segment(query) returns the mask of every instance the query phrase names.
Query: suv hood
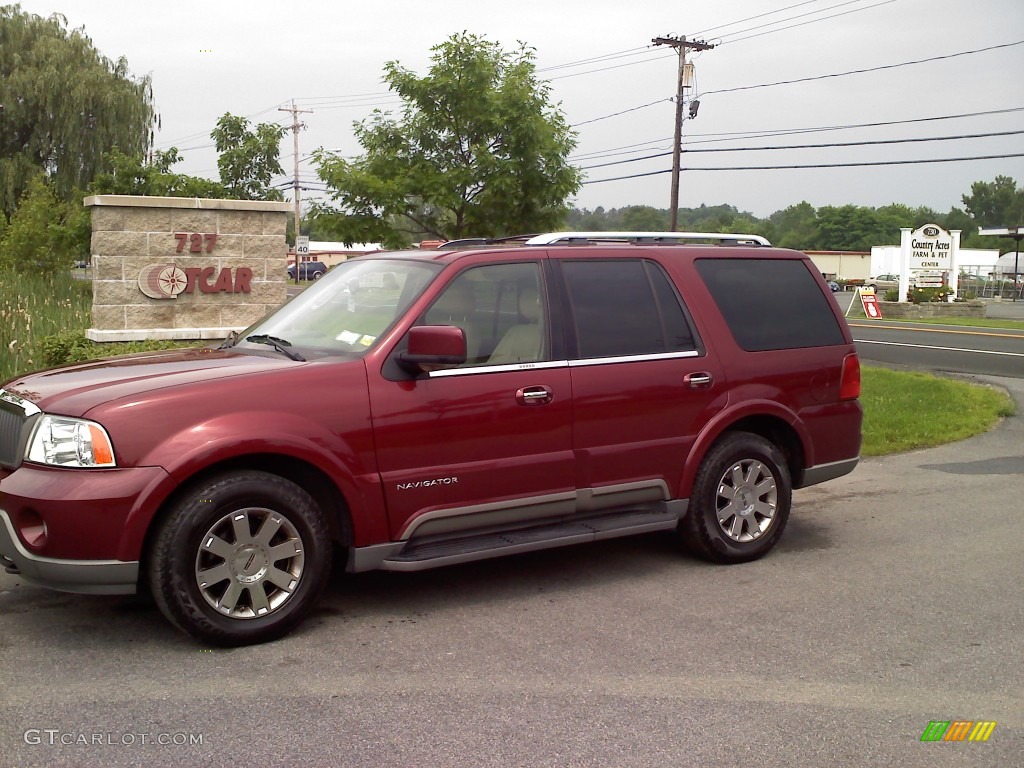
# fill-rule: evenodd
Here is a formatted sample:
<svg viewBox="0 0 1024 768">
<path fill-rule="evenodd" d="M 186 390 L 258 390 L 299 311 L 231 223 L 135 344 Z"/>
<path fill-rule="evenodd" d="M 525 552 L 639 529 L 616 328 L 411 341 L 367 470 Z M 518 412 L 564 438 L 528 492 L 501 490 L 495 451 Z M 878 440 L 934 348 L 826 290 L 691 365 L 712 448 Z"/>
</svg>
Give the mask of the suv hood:
<svg viewBox="0 0 1024 768">
<path fill-rule="evenodd" d="M 33 403 L 45 412 L 71 416 L 81 416 L 97 405 L 159 389 L 274 370 L 301 365 L 282 356 L 267 356 L 229 349 L 223 350 L 198 348 L 119 356 L 46 370 L 11 381 L 4 389 Z"/>
</svg>

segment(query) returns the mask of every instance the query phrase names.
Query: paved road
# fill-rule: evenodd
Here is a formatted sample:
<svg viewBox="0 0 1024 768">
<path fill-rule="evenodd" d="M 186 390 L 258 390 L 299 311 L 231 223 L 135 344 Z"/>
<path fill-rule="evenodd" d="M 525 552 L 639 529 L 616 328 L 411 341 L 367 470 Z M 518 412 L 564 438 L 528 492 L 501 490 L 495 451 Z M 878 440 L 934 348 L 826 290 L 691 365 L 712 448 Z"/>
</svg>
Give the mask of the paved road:
<svg viewBox="0 0 1024 768">
<path fill-rule="evenodd" d="M 979 328 L 851 318 L 849 322 L 861 360 L 944 371 L 1024 378 L 1024 331 L 993 328 Z M 987 306 L 988 316 L 995 318 L 1024 320 L 1024 303 L 994 302 Z M 842 309 L 846 309 L 850 302 L 857 301 L 855 293 L 843 293 L 836 295 Z"/>
<path fill-rule="evenodd" d="M 0 754 L 10 766 L 418 766 L 490 766 L 536 768 L 547 766 L 1015 766 L 1024 764 L 1024 607 L 1021 597 L 1024 479 L 1024 419 L 1017 415 L 988 434 L 955 445 L 863 462 L 851 476 L 796 493 L 794 515 L 779 547 L 763 561 L 717 568 L 679 555 L 668 535 L 654 535 L 415 574 L 337 575 L 314 619 L 289 638 L 261 647 L 223 651 L 202 648 L 171 630 L 154 610 L 117 598 L 90 598 L 49 593 L 0 573 Z M 922 743 L 919 739 L 931 720 L 994 720 L 998 723 L 987 743 Z M 202 738 L 202 745 L 141 746 L 145 737 Z M 1024 379 L 987 379 L 1011 390 L 1024 414 Z"/>
</svg>

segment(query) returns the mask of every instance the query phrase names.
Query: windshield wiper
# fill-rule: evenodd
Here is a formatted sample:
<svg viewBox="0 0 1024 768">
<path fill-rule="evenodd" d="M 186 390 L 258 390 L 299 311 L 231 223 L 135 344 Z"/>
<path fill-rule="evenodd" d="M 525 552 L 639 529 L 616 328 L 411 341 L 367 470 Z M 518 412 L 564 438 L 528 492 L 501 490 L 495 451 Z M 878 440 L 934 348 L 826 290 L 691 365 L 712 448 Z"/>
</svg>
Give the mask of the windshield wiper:
<svg viewBox="0 0 1024 768">
<path fill-rule="evenodd" d="M 235 345 L 239 337 L 239 332 L 232 329 L 222 343 L 215 348 L 217 349 L 226 349 Z"/>
<path fill-rule="evenodd" d="M 295 361 L 305 362 L 305 358 L 297 352 L 287 349 L 292 345 L 289 341 L 276 337 L 264 334 L 247 336 L 245 340 L 252 343 L 265 344 L 273 347 L 278 351 Z"/>
</svg>

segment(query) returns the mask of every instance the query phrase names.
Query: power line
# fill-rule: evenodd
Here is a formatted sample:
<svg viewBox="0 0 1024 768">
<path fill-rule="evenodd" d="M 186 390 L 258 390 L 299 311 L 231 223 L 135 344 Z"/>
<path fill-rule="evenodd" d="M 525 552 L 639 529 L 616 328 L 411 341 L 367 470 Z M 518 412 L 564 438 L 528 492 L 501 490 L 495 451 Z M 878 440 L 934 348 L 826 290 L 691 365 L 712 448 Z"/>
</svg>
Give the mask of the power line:
<svg viewBox="0 0 1024 768">
<path fill-rule="evenodd" d="M 552 81 L 589 74 L 597 73 L 630 66 L 635 66 L 639 64 L 648 63 L 671 57 L 675 58 L 675 53 L 664 55 L 656 55 L 642 61 L 631 62 L 594 69 L 547 78 L 548 81 Z"/>
<path fill-rule="evenodd" d="M 911 160 L 860 162 L 824 164 L 809 164 L 766 166 L 740 166 L 711 168 L 687 167 L 686 171 L 737 171 L 805 169 L 904 165 L 956 162 L 1024 157 L 1024 153 L 997 155 Z M 582 184 L 589 184 L 623 180 L 670 173 L 671 168 L 626 176 L 583 181 Z"/>
<path fill-rule="evenodd" d="M 1024 134 L 1024 130 L 1019 130 L 954 136 L 909 138 L 901 139 L 832 143 L 755 147 L 718 148 L 682 150 L 684 154 L 733 152 L 829 148 L 883 145 L 972 139 Z M 635 162 L 667 156 L 673 153 L 669 151 L 652 155 L 580 167 L 585 170 Z"/>
<path fill-rule="evenodd" d="M 878 71 L 948 59 L 990 51 L 1024 44 L 1024 39 L 1015 42 L 1000 44 L 988 47 L 910 61 L 900 63 L 817 76 L 737 87 L 703 92 L 704 97 L 712 94 L 727 93 L 739 91 L 833 78 Z"/>
<path fill-rule="evenodd" d="M 793 28 L 831 19 L 888 4 L 896 0 L 885 0 L 873 5 L 827 16 L 793 25 L 763 32 L 753 35 L 747 37 L 724 41 L 719 44 L 723 45 L 727 42 L 733 43 Z M 614 69 L 646 63 L 669 57 L 668 56 L 655 56 L 640 61 L 630 62 L 573 73 L 546 78 L 550 81 L 607 71 Z M 620 57 L 615 55 L 611 55 L 605 60 L 609 60 Z M 569 67 L 573 64 L 567 64 L 559 66 Z M 633 55 L 640 55 L 645 51 L 641 51 Z M 817 12 L 824 12 L 830 9 L 823 9 Z M 774 23 L 781 23 L 786 20 L 780 20 Z M 729 34 L 741 34 L 742 30 L 738 32 Z M 602 57 L 594 57 L 598 60 L 602 60 Z M 851 0 L 852 3 L 859 0 Z M 831 7 L 834 8 L 839 7 L 839 5 Z M 842 5 L 849 4 L 844 2 Z M 543 71 L 547 70 L 538 70 L 538 72 Z M 728 37 L 728 34 L 723 37 Z"/>
<path fill-rule="evenodd" d="M 901 67 L 958 57 L 1023 44 L 1024 40 L 1012 43 L 1000 44 L 984 48 L 959 52 L 931 58 L 903 62 L 871 68 L 819 75 L 796 79 L 707 91 L 700 94 L 701 96 L 789 84 L 814 81 Z M 574 124 L 574 127 L 606 119 L 660 103 L 665 100 L 660 100 L 578 123 Z"/>
<path fill-rule="evenodd" d="M 705 35 L 711 32 L 728 27 L 776 14 L 812 3 L 820 2 L 823 0 L 804 0 L 804 2 L 797 3 L 786 7 L 764 13 L 759 14 L 735 21 L 698 31 L 687 36 L 694 37 L 700 35 Z"/>
<path fill-rule="evenodd" d="M 618 116 L 659 104 L 673 101 L 669 98 L 659 99 L 659 100 L 606 115 L 576 123 L 572 127 L 577 127 L 588 124 Z"/>
<path fill-rule="evenodd" d="M 884 0 L 873 5 L 854 9 L 783 27 L 780 27 L 744 37 L 737 38 L 730 40 L 724 40 L 719 44 L 733 43 L 783 31 L 823 21 L 832 19 L 889 4 L 897 0 Z M 850 3 L 842 3 L 831 8 L 836 8 Z M 811 14 L 803 14 L 791 18 L 799 18 L 805 15 L 813 15 Z M 824 9 L 815 13 L 823 12 L 830 9 Z M 776 23 L 781 23 L 787 20 L 781 20 Z M 742 32 L 730 33 L 733 34 L 742 34 Z M 755 27 L 750 30 L 756 29 L 761 27 Z"/>
<path fill-rule="evenodd" d="M 724 45 L 725 38 L 735 35 L 738 35 L 766 27 L 772 26 L 808 16 L 822 13 L 852 4 L 861 2 L 864 0 L 845 0 L 845 1 L 829 7 L 795 15 L 784 19 L 780 19 L 726 34 L 718 37 Z M 865 10 L 873 6 L 868 6 L 867 8 L 855 9 L 853 10 Z M 816 19 L 812 21 L 819 21 L 825 19 Z M 833 18 L 834 16 L 824 17 L 827 18 Z M 781 29 L 787 29 L 792 27 L 786 27 Z"/>
<path fill-rule="evenodd" d="M 690 134 L 685 143 L 687 145 L 733 141 L 739 139 L 758 138 L 840 130 L 908 124 L 1002 114 L 1024 111 L 1024 107 L 1015 107 L 996 110 L 991 110 L 890 121 L 879 121 L 867 123 L 787 129 L 770 129 L 763 131 L 751 131 L 698 134 Z M 645 151 L 641 149 L 630 150 L 634 147 L 647 147 L 648 145 L 671 141 L 671 136 L 640 143 L 620 146 L 588 153 L 582 153 L 569 158 L 574 160 L 592 159 L 619 154 L 630 154 L 619 150 Z"/>
<path fill-rule="evenodd" d="M 535 69 L 539 73 L 562 69 L 621 58 L 638 55 L 651 50 L 651 46 L 644 46 L 636 48 L 628 49 L 570 62 Z"/>
<path fill-rule="evenodd" d="M 812 76 L 803 78 L 722 89 L 703 92 L 700 96 L 746 90 L 827 79 L 902 67 L 974 54 L 1024 44 L 1024 40 L 1002 44 L 923 59 L 903 62 L 876 67 L 829 74 Z M 594 118 L 573 125 L 574 127 L 595 122 L 657 104 L 664 100 L 660 100 L 625 110 Z"/>
</svg>

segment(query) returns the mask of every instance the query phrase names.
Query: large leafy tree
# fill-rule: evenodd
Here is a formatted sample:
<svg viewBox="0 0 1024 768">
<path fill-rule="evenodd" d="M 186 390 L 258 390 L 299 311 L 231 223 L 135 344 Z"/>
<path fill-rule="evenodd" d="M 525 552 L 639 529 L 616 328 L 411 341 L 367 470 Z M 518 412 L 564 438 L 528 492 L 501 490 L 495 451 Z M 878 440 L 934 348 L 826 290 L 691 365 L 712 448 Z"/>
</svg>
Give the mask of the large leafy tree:
<svg viewBox="0 0 1024 768">
<path fill-rule="evenodd" d="M 154 196 L 216 198 L 226 198 L 232 196 L 222 184 L 205 178 L 173 173 L 170 167 L 181 160 L 179 151 L 174 147 L 165 151 L 155 151 L 147 163 L 139 156 L 129 156 L 116 149 L 111 150 L 105 159 L 111 170 L 97 175 L 90 187 L 90 191 L 95 194 L 147 195 Z"/>
<path fill-rule="evenodd" d="M 993 182 L 975 182 L 971 187 L 971 193 L 961 196 L 967 211 L 974 219 L 979 227 L 999 227 L 1024 225 L 1024 188 L 1018 188 L 1014 178 L 999 175 Z"/>
<path fill-rule="evenodd" d="M 211 134 L 219 154 L 218 165 L 222 185 L 227 189 L 231 198 L 253 200 L 282 200 L 281 191 L 269 187 L 273 177 L 284 174 L 279 161 L 280 141 L 286 129 L 274 123 L 260 123 L 253 129 L 246 118 L 226 113 L 220 119 Z"/>
<path fill-rule="evenodd" d="M 463 32 L 434 47 L 429 73 L 421 77 L 392 61 L 385 65 L 385 82 L 404 102 L 400 119 L 378 110 L 371 118 L 355 126 L 356 136 L 365 153 L 352 161 L 320 149 L 315 155 L 319 176 L 327 183 L 333 204 L 316 210 L 323 226 L 345 242 L 381 242 L 392 245 L 412 235 L 446 239 L 508 235 L 555 228 L 565 219 L 567 199 L 579 189 L 580 173 L 565 160 L 575 145 L 574 135 L 561 114 L 549 101 L 549 87 L 536 79 L 533 51 L 522 44 L 514 53 L 480 37 Z"/>
<path fill-rule="evenodd" d="M 47 18 L 23 12 L 19 5 L 0 6 L 0 134 L 0 209 L 10 217 L 30 182 L 41 171 L 47 176 L 49 189 L 61 200 L 70 200 L 76 188 L 83 189 L 103 167 L 103 154 L 114 146 L 128 154 L 144 155 L 151 143 L 154 114 L 150 79 L 133 77 L 124 58 L 113 61 L 100 54 L 82 29 L 68 30 L 65 17 L 55 14 Z"/>
</svg>

